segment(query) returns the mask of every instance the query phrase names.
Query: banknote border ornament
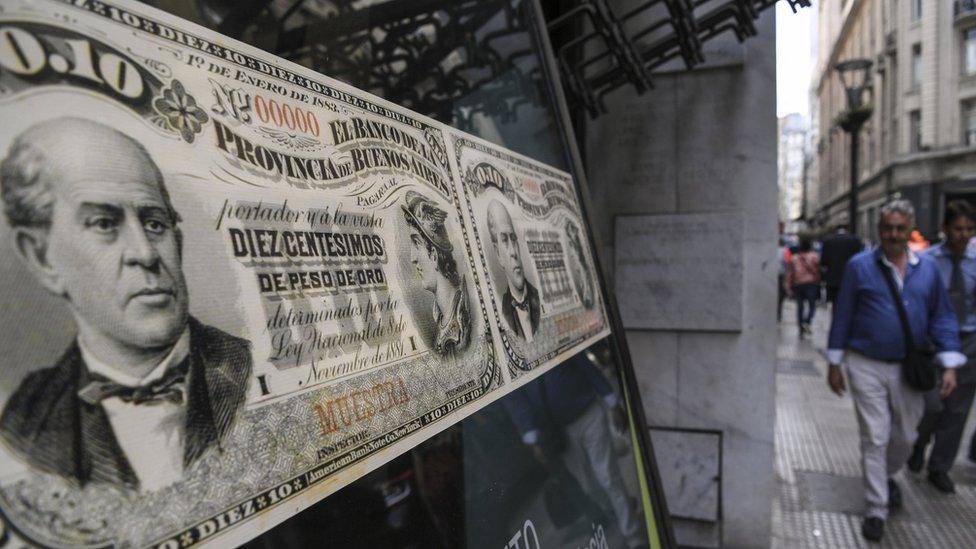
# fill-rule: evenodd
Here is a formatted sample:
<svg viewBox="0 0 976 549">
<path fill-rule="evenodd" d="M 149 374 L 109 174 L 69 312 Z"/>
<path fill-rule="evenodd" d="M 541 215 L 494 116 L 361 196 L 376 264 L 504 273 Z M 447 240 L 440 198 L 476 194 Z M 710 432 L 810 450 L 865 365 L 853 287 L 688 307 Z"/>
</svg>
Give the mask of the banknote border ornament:
<svg viewBox="0 0 976 549">
<path fill-rule="evenodd" d="M 209 120 L 207 113 L 199 106 L 197 102 L 185 89 L 182 83 L 177 79 L 173 79 L 171 85 L 161 91 L 160 95 L 153 100 L 153 108 L 158 115 L 153 122 L 174 132 L 178 133 L 186 143 L 193 144 L 196 134 L 202 132 L 204 126 Z"/>
</svg>

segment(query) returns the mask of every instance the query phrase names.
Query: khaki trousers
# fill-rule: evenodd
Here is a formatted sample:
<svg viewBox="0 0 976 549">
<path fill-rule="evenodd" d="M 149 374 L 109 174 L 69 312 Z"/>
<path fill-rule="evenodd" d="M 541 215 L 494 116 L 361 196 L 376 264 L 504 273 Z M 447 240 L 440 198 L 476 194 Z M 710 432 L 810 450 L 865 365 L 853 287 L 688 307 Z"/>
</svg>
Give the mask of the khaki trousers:
<svg viewBox="0 0 976 549">
<path fill-rule="evenodd" d="M 624 539 L 632 547 L 647 543 L 647 539 L 636 512 L 632 506 L 617 463 L 609 433 L 609 426 L 605 411 L 600 405 L 594 402 L 581 417 L 566 426 L 567 449 L 563 457 L 567 470 L 583 485 L 594 489 L 593 482 L 602 490 L 610 503 L 619 528 Z"/>
<path fill-rule="evenodd" d="M 906 462 L 917 435 L 916 429 L 924 411 L 924 394 L 909 387 L 903 380 L 900 364 L 878 361 L 850 351 L 847 366 L 848 379 L 858 419 L 864 483 L 867 506 L 866 515 L 886 519 L 888 510 L 888 491 L 887 480 L 896 474 Z"/>
</svg>

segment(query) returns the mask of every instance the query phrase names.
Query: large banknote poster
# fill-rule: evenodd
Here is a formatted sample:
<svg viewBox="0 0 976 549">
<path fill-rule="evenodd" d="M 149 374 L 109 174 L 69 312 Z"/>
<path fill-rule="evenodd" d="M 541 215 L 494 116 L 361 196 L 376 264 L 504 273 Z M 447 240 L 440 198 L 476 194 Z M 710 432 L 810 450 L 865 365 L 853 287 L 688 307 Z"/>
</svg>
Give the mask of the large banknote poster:
<svg viewBox="0 0 976 549">
<path fill-rule="evenodd" d="M 134 2 L 0 0 L 0 199 L 2 206 L 0 285 L 4 314 L 0 320 L 0 507 L 4 535 L 32 544 L 178 547 L 245 542 L 541 373 L 608 331 L 572 178 L 303 68 Z"/>
</svg>

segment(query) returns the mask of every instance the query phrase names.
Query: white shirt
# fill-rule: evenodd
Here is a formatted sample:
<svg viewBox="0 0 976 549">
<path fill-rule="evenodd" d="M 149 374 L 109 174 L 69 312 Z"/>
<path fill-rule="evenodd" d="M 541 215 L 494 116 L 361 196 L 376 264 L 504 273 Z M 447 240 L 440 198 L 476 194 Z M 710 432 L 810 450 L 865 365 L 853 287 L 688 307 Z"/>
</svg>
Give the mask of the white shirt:
<svg viewBox="0 0 976 549">
<path fill-rule="evenodd" d="M 118 397 L 110 397 L 101 401 L 116 438 L 130 465 L 138 478 L 141 492 L 152 492 L 163 488 L 181 479 L 183 474 L 184 438 L 186 411 L 186 390 L 182 403 L 163 401 L 139 404 L 124 401 Z M 82 357 L 89 371 L 98 374 L 124 386 L 134 387 L 147 385 L 163 377 L 169 368 L 177 365 L 188 356 L 190 345 L 189 329 L 186 329 L 170 352 L 155 369 L 141 379 L 112 368 L 99 360 L 88 350 L 80 337 L 78 343 Z"/>
<path fill-rule="evenodd" d="M 515 310 L 521 324 L 526 341 L 530 343 L 533 341 L 533 332 L 530 313 L 527 306 L 524 311 L 522 308 L 516 307 Z"/>
<path fill-rule="evenodd" d="M 936 354 L 936 361 L 946 368 L 957 368 L 965 364 L 967 360 L 964 354 L 954 351 L 944 351 Z M 882 252 L 881 257 L 881 261 L 892 273 L 899 290 L 902 290 L 904 286 L 904 280 L 901 272 Z M 827 349 L 827 359 L 830 364 L 841 364 L 846 358 L 846 349 Z M 913 266 L 917 265 L 920 260 L 917 254 L 908 249 L 908 263 Z"/>
<path fill-rule="evenodd" d="M 533 340 L 534 331 L 531 322 L 531 317 L 528 305 L 527 307 L 521 308 L 516 306 L 514 308 L 527 343 L 531 343 Z M 522 291 L 521 300 L 515 300 L 515 290 L 510 286 L 509 291 L 512 296 L 513 305 L 518 305 L 524 303 L 528 298 L 528 292 L 526 287 L 524 285 Z"/>
</svg>

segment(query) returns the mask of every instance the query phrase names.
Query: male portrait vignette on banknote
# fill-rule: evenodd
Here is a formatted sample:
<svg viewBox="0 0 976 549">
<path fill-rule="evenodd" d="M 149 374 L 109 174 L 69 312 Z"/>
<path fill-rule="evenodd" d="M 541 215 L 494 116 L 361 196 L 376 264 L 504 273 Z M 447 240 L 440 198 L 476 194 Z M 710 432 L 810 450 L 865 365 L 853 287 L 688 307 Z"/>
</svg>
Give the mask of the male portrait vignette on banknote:
<svg viewBox="0 0 976 549">
<path fill-rule="evenodd" d="M 131 1 L 0 0 L 0 226 L 3 352 L 0 356 L 0 518 L 3 536 L 30 544 L 180 547 L 209 543 L 232 544 L 249 540 L 540 374 L 609 332 L 585 224 L 570 176 L 211 31 Z"/>
</svg>

